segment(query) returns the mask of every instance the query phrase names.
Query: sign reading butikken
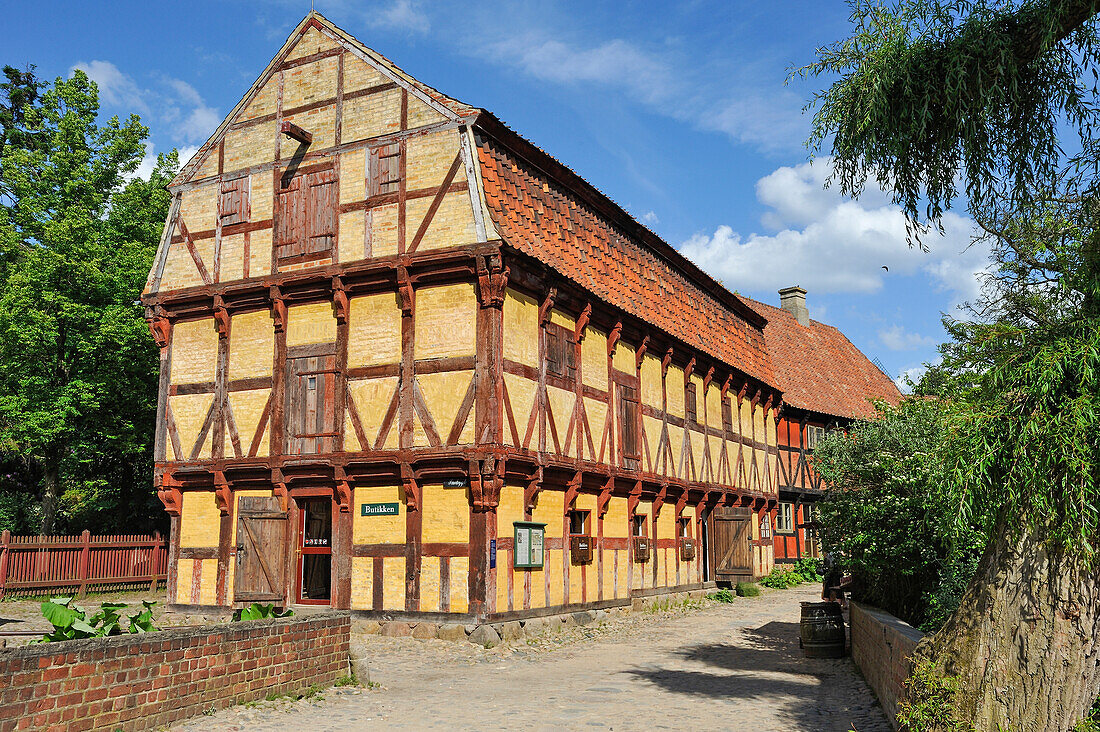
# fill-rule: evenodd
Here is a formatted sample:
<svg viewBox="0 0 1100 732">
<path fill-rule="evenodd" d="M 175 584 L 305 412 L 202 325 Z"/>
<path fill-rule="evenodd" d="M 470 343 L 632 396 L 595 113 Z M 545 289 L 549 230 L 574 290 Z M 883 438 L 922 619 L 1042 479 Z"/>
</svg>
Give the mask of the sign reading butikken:
<svg viewBox="0 0 1100 732">
<path fill-rule="evenodd" d="M 399 503 L 395 502 L 391 503 L 365 503 L 361 505 L 361 516 L 395 516 L 399 514 Z"/>
</svg>

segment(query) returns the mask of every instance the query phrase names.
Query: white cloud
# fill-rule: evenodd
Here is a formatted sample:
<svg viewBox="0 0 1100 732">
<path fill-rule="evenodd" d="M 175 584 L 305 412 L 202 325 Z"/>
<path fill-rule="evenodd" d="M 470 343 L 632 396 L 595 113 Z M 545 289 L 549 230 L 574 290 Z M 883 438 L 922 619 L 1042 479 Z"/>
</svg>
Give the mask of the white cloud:
<svg viewBox="0 0 1100 732">
<path fill-rule="evenodd" d="M 894 380 L 895 385 L 902 393 L 909 394 L 912 390 L 909 384 L 910 381 L 915 384 L 919 382 L 928 369 L 926 365 L 918 365 L 903 370 Z"/>
<path fill-rule="evenodd" d="M 936 346 L 937 342 L 935 338 L 907 331 L 899 323 L 878 331 L 879 339 L 886 348 L 896 351 L 904 351 L 915 350 L 919 348 Z"/>
<path fill-rule="evenodd" d="M 112 111 L 126 113 L 137 112 L 148 120 L 162 123 L 172 130 L 177 144 L 189 145 L 206 140 L 222 120 L 220 111 L 207 105 L 197 90 L 185 81 L 161 75 L 155 77 L 155 83 L 150 86 L 141 86 L 109 61 L 95 60 L 88 62 L 78 62 L 71 70 L 82 69 L 99 87 L 102 106 Z"/>
<path fill-rule="evenodd" d="M 657 214 L 653 211 L 649 211 L 642 215 L 642 220 L 647 226 L 651 226 L 659 224 L 659 218 Z"/>
<path fill-rule="evenodd" d="M 375 15 L 377 25 L 398 29 L 403 29 L 411 32 L 426 33 L 430 27 L 429 19 L 426 13 L 420 8 L 419 4 L 410 0 L 397 0 Z"/>
<path fill-rule="evenodd" d="M 678 248 L 684 255 L 732 288 L 761 291 L 797 284 L 817 293 L 875 293 L 890 285 L 891 278 L 924 274 L 930 278 L 937 289 L 950 293 L 954 305 L 977 296 L 980 285 L 977 275 L 988 266 L 988 249 L 971 245 L 973 226 L 970 220 L 950 212 L 944 219 L 945 236 L 926 236 L 927 253 L 907 246 L 904 215 L 878 190 L 870 189 L 860 201 L 843 198 L 835 187 L 823 189 L 832 161 L 823 157 L 812 163 L 780 168 L 756 183 L 757 198 L 770 209 L 762 217 L 762 222 L 775 233 L 742 235 L 726 225 L 720 226 L 711 234 L 696 234 Z"/>
<path fill-rule="evenodd" d="M 76 70 L 81 70 L 98 86 L 100 102 L 107 106 L 128 108 L 141 114 L 148 114 L 149 108 L 146 103 L 144 91 L 128 76 L 122 72 L 112 62 L 101 60 L 93 60 L 88 62 L 78 62 L 70 70 L 70 76 Z"/>
</svg>

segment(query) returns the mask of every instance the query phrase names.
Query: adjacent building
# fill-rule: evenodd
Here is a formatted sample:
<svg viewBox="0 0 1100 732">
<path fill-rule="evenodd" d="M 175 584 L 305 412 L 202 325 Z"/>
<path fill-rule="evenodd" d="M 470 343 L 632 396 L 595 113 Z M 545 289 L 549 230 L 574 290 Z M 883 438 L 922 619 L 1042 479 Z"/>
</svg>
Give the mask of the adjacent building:
<svg viewBox="0 0 1100 732">
<path fill-rule="evenodd" d="M 776 429 L 783 385 L 766 342 L 770 308 L 739 300 L 584 180 L 484 110 L 461 103 L 417 81 L 316 13 L 308 14 L 234 109 L 173 181 L 170 215 L 143 298 L 161 359 L 154 480 L 173 524 L 168 599 L 176 606 L 231 606 L 253 601 L 326 605 L 384 616 L 492 620 L 626 603 L 635 597 L 760 576 L 773 568 L 771 521 L 781 486 L 791 495 L 790 423 L 805 427 L 814 404 L 787 406 L 783 439 Z"/>
<path fill-rule="evenodd" d="M 777 427 L 779 500 L 775 514 L 774 549 L 776 563 L 792 563 L 803 557 L 820 557 L 820 548 L 816 529 L 815 503 L 823 497 L 826 487 L 813 467 L 813 454 L 818 442 L 829 431 L 847 429 L 856 419 L 869 419 L 875 416 L 874 401 L 883 401 L 896 405 L 902 396 L 893 380 L 846 338 L 838 329 L 810 319 L 806 304 L 806 290 L 800 287 L 789 287 L 779 291 L 781 306 L 776 307 L 742 297 L 744 301 L 766 320 L 765 338 L 775 374 L 783 393 L 783 402 Z"/>
</svg>

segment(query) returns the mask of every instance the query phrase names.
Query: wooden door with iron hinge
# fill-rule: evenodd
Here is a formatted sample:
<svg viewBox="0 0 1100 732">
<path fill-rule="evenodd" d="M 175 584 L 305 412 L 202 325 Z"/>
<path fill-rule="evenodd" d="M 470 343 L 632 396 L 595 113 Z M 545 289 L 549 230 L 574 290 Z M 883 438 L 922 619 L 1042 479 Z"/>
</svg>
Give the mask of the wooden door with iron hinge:
<svg viewBox="0 0 1100 732">
<path fill-rule="evenodd" d="M 713 512 L 712 525 L 713 529 L 710 539 L 713 550 L 715 579 L 719 581 L 738 581 L 751 577 L 753 573 L 751 545 L 751 512 L 745 508 L 718 508 Z"/>
<path fill-rule="evenodd" d="M 286 512 L 281 511 L 278 500 L 272 497 L 254 497 L 240 496 L 238 500 L 236 563 L 234 583 L 234 603 L 268 602 L 283 605 L 286 600 L 286 568 L 289 520 Z"/>
</svg>

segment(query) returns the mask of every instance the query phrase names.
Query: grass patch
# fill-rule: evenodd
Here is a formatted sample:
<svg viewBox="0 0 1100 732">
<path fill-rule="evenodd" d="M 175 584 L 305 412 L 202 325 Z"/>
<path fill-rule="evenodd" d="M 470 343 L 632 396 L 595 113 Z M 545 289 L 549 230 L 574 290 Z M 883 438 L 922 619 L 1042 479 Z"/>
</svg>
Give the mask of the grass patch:
<svg viewBox="0 0 1100 732">
<path fill-rule="evenodd" d="M 760 595 L 760 588 L 755 583 L 747 582 L 738 582 L 735 587 L 736 595 L 742 597 L 755 597 Z"/>
</svg>

